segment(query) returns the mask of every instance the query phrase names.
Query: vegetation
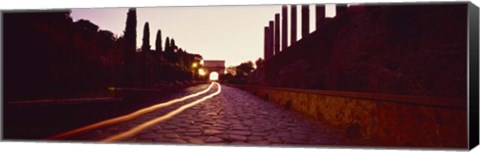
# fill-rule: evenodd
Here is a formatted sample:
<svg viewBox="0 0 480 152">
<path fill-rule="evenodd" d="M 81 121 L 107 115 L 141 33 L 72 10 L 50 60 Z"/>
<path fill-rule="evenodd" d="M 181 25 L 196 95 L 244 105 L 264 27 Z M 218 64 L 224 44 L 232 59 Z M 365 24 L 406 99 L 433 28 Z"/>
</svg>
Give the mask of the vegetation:
<svg viewBox="0 0 480 152">
<path fill-rule="evenodd" d="M 155 50 L 150 50 L 149 33 L 150 28 L 147 22 L 144 27 L 143 43 L 141 49 L 137 50 L 136 45 L 136 9 L 128 9 L 125 30 L 122 36 L 117 36 L 106 30 L 99 30 L 98 26 L 87 20 L 72 21 L 69 10 L 50 12 L 35 12 L 21 13 L 5 12 L 3 16 L 4 20 L 4 71 L 5 101 L 46 98 L 59 98 L 76 96 L 87 91 L 93 92 L 99 90 L 105 91 L 108 86 L 133 87 L 158 87 L 164 85 L 173 85 L 180 82 L 187 82 L 193 79 L 193 71 L 187 66 L 202 56 L 195 54 L 190 54 L 185 51 L 172 52 L 178 48 L 173 39 L 165 42 L 165 54 L 161 50 L 161 33 L 158 29 Z M 170 60 L 166 60 L 167 54 Z"/>
<path fill-rule="evenodd" d="M 230 67 L 227 68 L 227 73 L 221 78 L 223 82 L 227 83 L 240 84 L 247 84 L 247 80 L 248 76 L 252 73 L 255 68 L 253 62 L 249 61 L 245 62 L 244 62 L 239 65 Z"/>
</svg>

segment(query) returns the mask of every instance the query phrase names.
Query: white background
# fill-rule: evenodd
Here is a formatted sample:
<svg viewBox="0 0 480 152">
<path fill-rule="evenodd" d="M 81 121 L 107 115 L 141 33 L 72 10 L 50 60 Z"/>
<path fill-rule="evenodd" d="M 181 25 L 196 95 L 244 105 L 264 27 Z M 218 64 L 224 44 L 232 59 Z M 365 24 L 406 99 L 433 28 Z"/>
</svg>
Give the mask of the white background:
<svg viewBox="0 0 480 152">
<path fill-rule="evenodd" d="M 301 152 L 326 151 L 378 151 L 433 151 L 431 150 L 393 149 L 367 148 L 369 147 L 359 148 L 335 148 L 331 147 L 319 148 L 303 148 L 281 147 L 249 147 L 217 146 L 190 146 L 168 145 L 112 144 L 98 144 L 76 143 L 67 143 L 39 141 L 31 142 L 22 141 L 18 142 L 6 141 L 0 142 L 0 151 L 43 151 L 56 152 L 73 151 L 84 152 L 88 151 L 101 152 L 123 152 L 164 151 L 169 151 L 167 152 L 180 151 L 211 152 L 222 152 L 226 151 L 230 152 L 245 151 L 268 151 L 266 152 L 280 151 L 284 152 L 291 151 Z M 297 0 L 293 1 L 283 0 L 245 0 L 241 1 L 227 0 L 204 0 L 200 1 L 192 0 L 183 0 L 179 1 L 169 0 L 142 0 L 140 1 L 130 0 L 46 0 L 14 0 L 10 1 L 5 1 L 1 2 L 0 9 L 5 10 L 45 9 L 58 8 L 76 8 L 109 7 L 131 7 L 154 6 L 184 6 L 223 5 L 235 5 L 258 4 L 288 4 L 311 3 L 363 3 L 367 2 L 372 3 L 403 2 L 427 2 L 424 0 L 365 0 Z M 444 0 L 434 0 L 437 2 L 446 1 Z M 477 7 L 479 3 L 474 1 Z M 474 151 L 480 151 L 478 147 Z"/>
</svg>

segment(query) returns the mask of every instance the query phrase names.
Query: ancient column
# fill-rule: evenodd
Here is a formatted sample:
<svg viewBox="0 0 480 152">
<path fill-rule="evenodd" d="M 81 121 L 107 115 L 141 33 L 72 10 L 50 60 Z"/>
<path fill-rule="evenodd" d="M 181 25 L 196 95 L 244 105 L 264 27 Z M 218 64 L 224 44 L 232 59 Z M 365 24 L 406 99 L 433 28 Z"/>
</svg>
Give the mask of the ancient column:
<svg viewBox="0 0 480 152">
<path fill-rule="evenodd" d="M 282 8 L 282 35 L 281 39 L 282 43 L 282 51 L 286 49 L 288 45 L 288 31 L 287 33 L 288 27 L 288 18 L 287 9 L 288 9 L 286 5 L 283 5 Z"/>
<path fill-rule="evenodd" d="M 264 60 L 267 60 L 269 57 L 268 53 L 269 49 L 269 41 L 268 43 L 269 39 L 269 30 L 267 25 L 265 28 L 264 26 Z"/>
<path fill-rule="evenodd" d="M 274 54 L 274 37 L 275 39 L 274 30 L 274 21 L 269 21 L 269 32 L 268 30 L 269 39 L 268 44 L 269 42 L 268 47 L 269 45 L 269 50 L 268 50 L 270 55 L 271 55 L 272 58 Z"/>
<path fill-rule="evenodd" d="M 316 7 L 316 29 L 318 30 L 321 24 L 321 23 L 325 17 L 325 6 L 320 4 L 317 4 Z"/>
<path fill-rule="evenodd" d="M 280 14 L 276 13 L 275 16 L 275 25 L 274 29 L 275 33 L 274 40 L 275 38 L 274 43 L 274 54 L 277 55 L 280 51 Z"/>
<path fill-rule="evenodd" d="M 301 13 L 302 19 L 302 26 L 301 24 L 302 28 L 302 39 L 308 35 L 309 33 L 309 5 L 302 5 L 301 11 L 303 12 Z"/>
<path fill-rule="evenodd" d="M 347 4 L 336 4 L 336 15 L 335 16 L 341 15 L 342 14 L 346 12 L 347 10 Z"/>
<path fill-rule="evenodd" d="M 297 40 L 297 11 L 296 7 L 298 6 L 295 5 L 291 5 L 291 37 L 290 41 L 291 39 L 290 45 L 293 45 Z"/>
</svg>

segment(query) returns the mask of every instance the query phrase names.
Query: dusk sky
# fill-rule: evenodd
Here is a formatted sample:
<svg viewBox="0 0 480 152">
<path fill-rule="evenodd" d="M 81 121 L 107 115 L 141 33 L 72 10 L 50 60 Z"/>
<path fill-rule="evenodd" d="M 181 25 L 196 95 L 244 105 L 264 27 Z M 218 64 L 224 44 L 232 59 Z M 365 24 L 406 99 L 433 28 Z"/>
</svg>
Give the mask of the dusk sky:
<svg viewBox="0 0 480 152">
<path fill-rule="evenodd" d="M 254 61 L 263 56 L 264 26 L 267 26 L 269 21 L 274 19 L 274 13 L 281 13 L 281 5 L 253 5 L 251 6 L 235 6 L 185 7 L 155 7 L 137 8 L 137 47 L 141 47 L 142 42 L 144 22 L 149 22 L 150 34 L 150 44 L 154 50 L 156 31 L 161 28 L 162 33 L 162 43 L 164 43 L 166 37 L 174 38 L 176 45 L 191 53 L 201 54 L 205 60 L 226 60 L 226 66 L 234 66 L 246 61 Z M 92 9 L 72 9 L 71 15 L 74 20 L 85 19 L 89 20 L 100 27 L 102 29 L 111 31 L 118 37 L 122 35 L 125 28 L 126 16 L 128 8 L 96 8 Z M 314 31 L 314 6 L 310 5 L 310 30 Z M 334 17 L 334 5 L 327 5 L 327 17 Z M 297 27 L 300 28 L 300 6 L 297 9 Z M 297 38 L 301 39 L 301 33 L 299 28 L 297 31 Z M 290 7 L 287 12 L 290 14 Z"/>
</svg>

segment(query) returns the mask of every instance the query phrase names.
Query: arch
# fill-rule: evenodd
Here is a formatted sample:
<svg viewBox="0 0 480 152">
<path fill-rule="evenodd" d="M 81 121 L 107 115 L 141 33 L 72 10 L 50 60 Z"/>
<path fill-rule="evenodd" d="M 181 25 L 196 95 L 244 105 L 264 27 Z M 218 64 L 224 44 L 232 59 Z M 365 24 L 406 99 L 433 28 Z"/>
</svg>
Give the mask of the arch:
<svg viewBox="0 0 480 152">
<path fill-rule="evenodd" d="M 211 71 L 213 72 L 210 72 L 209 76 L 209 80 L 212 81 L 217 81 L 219 78 L 219 73 L 215 71 Z"/>
</svg>

